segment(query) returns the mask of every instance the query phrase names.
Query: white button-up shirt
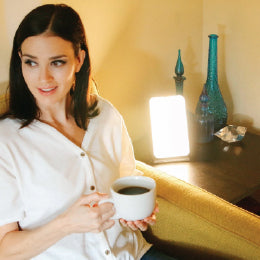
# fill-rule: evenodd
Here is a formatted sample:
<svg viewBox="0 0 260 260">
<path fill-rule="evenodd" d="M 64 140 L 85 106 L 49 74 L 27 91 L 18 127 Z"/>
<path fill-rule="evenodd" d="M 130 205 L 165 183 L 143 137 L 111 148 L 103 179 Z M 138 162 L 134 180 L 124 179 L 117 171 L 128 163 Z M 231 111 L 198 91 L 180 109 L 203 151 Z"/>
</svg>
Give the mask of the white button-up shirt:
<svg viewBox="0 0 260 260">
<path fill-rule="evenodd" d="M 80 148 L 54 128 L 37 120 L 33 121 L 30 125 L 20 129 L 20 120 L 6 119 L 0 121 L 0 225 L 18 221 L 22 229 L 30 230 L 43 225 L 49 222 L 67 209 L 83 194 L 89 194 L 95 191 L 109 194 L 109 189 L 114 180 L 121 176 L 133 174 L 135 170 L 135 162 L 131 142 L 121 116 L 113 106 L 102 98 L 98 97 L 98 106 L 101 113 L 96 117 L 91 119 Z M 128 228 L 122 227 L 117 220 L 112 228 L 98 234 L 90 233 L 77 233 L 66 236 L 42 253 L 32 259 L 39 260 L 67 260 L 76 260 L 91 259 L 95 260 L 108 259 L 139 259 L 151 247 L 144 239 L 140 231 L 134 232 Z"/>
</svg>

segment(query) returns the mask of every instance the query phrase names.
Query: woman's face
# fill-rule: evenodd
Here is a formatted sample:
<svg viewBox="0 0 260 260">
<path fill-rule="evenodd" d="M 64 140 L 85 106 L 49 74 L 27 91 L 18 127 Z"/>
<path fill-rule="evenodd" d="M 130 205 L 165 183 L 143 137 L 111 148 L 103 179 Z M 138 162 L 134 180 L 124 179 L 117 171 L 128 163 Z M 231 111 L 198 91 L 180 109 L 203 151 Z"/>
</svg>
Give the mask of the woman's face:
<svg viewBox="0 0 260 260">
<path fill-rule="evenodd" d="M 21 50 L 19 54 L 21 58 L 22 66 L 22 71 L 24 79 L 30 91 L 35 98 L 40 109 L 46 107 L 48 107 L 59 104 L 63 105 L 66 104 L 67 96 L 75 80 L 75 73 L 79 71 L 85 58 L 85 52 L 81 50 L 76 58 L 72 43 L 57 36 L 43 34 L 41 35 L 29 37 L 25 39 L 21 46 Z"/>
</svg>

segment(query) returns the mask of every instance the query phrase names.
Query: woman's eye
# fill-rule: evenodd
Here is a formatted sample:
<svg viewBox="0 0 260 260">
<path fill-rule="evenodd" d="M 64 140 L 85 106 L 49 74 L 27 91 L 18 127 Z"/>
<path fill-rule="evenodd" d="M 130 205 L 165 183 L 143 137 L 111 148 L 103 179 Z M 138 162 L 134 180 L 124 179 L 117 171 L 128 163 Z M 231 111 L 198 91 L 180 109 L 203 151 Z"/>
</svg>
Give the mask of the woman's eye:
<svg viewBox="0 0 260 260">
<path fill-rule="evenodd" d="M 58 67 L 63 65 L 66 64 L 66 61 L 62 60 L 55 60 L 54 62 L 53 60 L 51 64 Z"/>
<path fill-rule="evenodd" d="M 30 59 L 26 60 L 25 60 L 24 64 L 25 62 L 25 64 L 31 66 L 29 67 L 34 67 L 38 64 L 32 60 L 28 60 Z"/>
</svg>

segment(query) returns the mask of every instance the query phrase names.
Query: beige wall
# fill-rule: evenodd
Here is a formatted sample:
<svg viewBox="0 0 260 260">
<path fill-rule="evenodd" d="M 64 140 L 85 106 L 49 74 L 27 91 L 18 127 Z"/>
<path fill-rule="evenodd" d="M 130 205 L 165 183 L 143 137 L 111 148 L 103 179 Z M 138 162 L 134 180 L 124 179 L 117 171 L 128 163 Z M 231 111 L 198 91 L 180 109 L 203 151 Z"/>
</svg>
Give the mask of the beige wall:
<svg viewBox="0 0 260 260">
<path fill-rule="evenodd" d="M 203 15 L 204 19 L 203 24 L 203 56 L 203 73 L 207 65 L 207 54 L 205 51 L 208 45 L 206 35 L 216 32 L 219 36 L 219 67 L 219 83 L 228 108 L 229 118 L 229 123 L 233 123 L 245 125 L 252 131 L 260 133 L 260 104 L 259 100 L 260 92 L 260 21 L 259 17 L 260 7 L 260 0 L 212 0 L 203 2 Z"/>
<path fill-rule="evenodd" d="M 182 58 L 185 65 L 185 75 L 188 77 L 184 84 L 184 93 L 188 100 L 188 107 L 193 108 L 195 99 L 191 97 L 198 95 L 198 90 L 195 86 L 200 86 L 201 76 L 201 67 L 202 51 L 201 38 L 202 14 L 201 1 L 185 1 L 185 4 L 173 0 L 161 2 L 162 1 L 139 1 L 129 16 L 124 18 L 128 20 L 124 26 L 108 52 L 101 66 L 96 69 L 95 75 L 100 87 L 101 94 L 110 100 L 120 111 L 123 115 L 133 142 L 137 158 L 148 161 L 151 157 L 151 145 L 149 113 L 149 98 L 153 96 L 175 94 L 175 84 L 173 78 L 178 49 L 182 49 Z"/>
<path fill-rule="evenodd" d="M 93 74 L 98 84 L 100 94 L 112 102 L 118 109 L 124 118 L 133 142 L 137 159 L 149 162 L 151 156 L 150 129 L 148 103 L 150 97 L 162 95 L 175 94 L 175 86 L 173 78 L 178 49 L 182 50 L 182 59 L 187 79 L 184 83 L 184 95 L 186 99 L 188 110 L 193 112 L 203 85 L 206 79 L 208 43 L 208 33 L 219 33 L 219 81 L 221 89 L 229 110 L 230 124 L 233 119 L 256 130 L 260 130 L 259 105 L 256 100 L 260 91 L 258 81 L 260 64 L 259 55 L 259 38 L 260 22 L 257 11 L 260 6 L 259 0 L 238 1 L 234 0 L 225 1 L 221 0 L 204 1 L 200 0 L 125 0 L 121 1 L 109 0 L 63 0 L 62 2 L 70 5 L 78 11 L 82 18 L 86 28 L 93 68 Z M 7 71 L 10 49 L 10 39 L 22 17 L 37 1 L 30 0 L 24 1 L 6 1 L 0 0 L 1 16 L 0 30 L 4 35 L 0 50 L 0 85 L 7 80 Z M 40 3 L 58 3 L 62 1 L 42 1 Z M 11 12 L 15 2 L 16 9 Z"/>
<path fill-rule="evenodd" d="M 7 85 L 9 69 L 9 63 L 11 52 L 13 37 L 18 26 L 23 17 L 27 13 L 33 8 L 40 4 L 41 0 L 22 0 L 24 1 L 16 0 L 0 0 L 0 30 L 1 34 L 0 55 L 0 95 L 5 91 Z"/>
</svg>

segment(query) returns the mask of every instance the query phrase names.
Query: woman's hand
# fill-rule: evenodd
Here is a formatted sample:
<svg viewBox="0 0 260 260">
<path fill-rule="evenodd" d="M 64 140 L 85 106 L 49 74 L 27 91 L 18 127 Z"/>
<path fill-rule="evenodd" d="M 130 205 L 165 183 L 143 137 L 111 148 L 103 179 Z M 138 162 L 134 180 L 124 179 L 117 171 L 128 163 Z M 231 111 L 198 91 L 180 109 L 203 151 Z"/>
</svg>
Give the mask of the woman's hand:
<svg viewBox="0 0 260 260">
<path fill-rule="evenodd" d="M 130 227 L 131 229 L 135 231 L 139 229 L 142 231 L 146 231 L 148 227 L 148 225 L 154 225 L 156 222 L 156 213 L 160 212 L 159 211 L 158 204 L 157 202 L 154 210 L 152 214 L 148 217 L 142 220 L 132 221 L 127 221 L 123 219 L 120 219 L 120 223 L 124 226 L 126 227 Z"/>
<path fill-rule="evenodd" d="M 17 223 L 6 224 L 0 228 L 0 259 L 30 259 L 44 251 L 48 248 L 67 235 L 74 233 L 92 232 L 95 233 L 108 229 L 114 225 L 114 221 L 109 219 L 114 215 L 115 211 L 112 203 L 104 203 L 100 205 L 97 204 L 99 201 L 108 197 L 107 195 L 99 193 L 94 193 L 89 195 L 84 195 L 65 212 L 46 224 L 31 230 L 24 230 L 20 231 Z"/>
<path fill-rule="evenodd" d="M 114 221 L 110 219 L 115 213 L 114 207 L 112 203 L 105 203 L 98 205 L 98 202 L 104 199 L 108 198 L 108 195 L 99 193 L 96 192 L 88 195 L 84 195 L 73 205 L 63 214 L 60 217 L 61 221 L 63 221 L 64 225 L 65 232 L 69 234 L 74 233 L 81 233 L 88 232 L 97 233 L 110 228 L 114 225 Z"/>
</svg>

